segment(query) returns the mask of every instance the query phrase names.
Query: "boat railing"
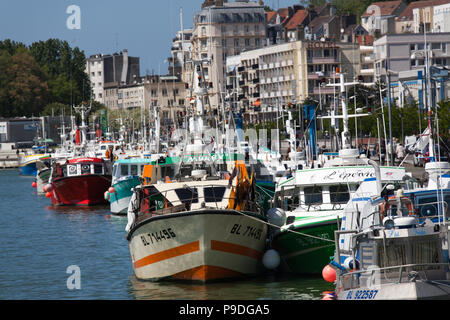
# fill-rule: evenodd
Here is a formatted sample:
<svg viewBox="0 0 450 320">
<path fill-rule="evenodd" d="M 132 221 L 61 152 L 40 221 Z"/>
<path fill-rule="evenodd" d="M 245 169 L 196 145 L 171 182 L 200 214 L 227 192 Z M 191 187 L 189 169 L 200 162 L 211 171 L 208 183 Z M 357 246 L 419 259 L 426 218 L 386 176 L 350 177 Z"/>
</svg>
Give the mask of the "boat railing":
<svg viewBox="0 0 450 320">
<path fill-rule="evenodd" d="M 438 222 L 443 222 L 445 216 L 448 222 L 449 216 L 449 204 L 445 201 L 437 201 L 435 202 L 429 202 L 416 205 L 413 213 L 419 220 L 428 219 L 435 223 Z M 377 226 L 381 226 L 383 220 L 387 217 L 393 218 L 412 215 L 406 207 L 404 212 L 402 208 L 400 214 L 398 214 L 399 211 L 397 207 L 394 212 L 391 211 L 389 215 L 384 215 L 382 220 L 381 217 L 380 208 L 378 205 L 375 210 L 369 214 L 365 216 L 361 217 L 360 225 Z M 436 214 L 426 214 L 420 209 L 428 208 L 431 207 Z M 365 224 L 363 223 L 369 221 Z"/>
<path fill-rule="evenodd" d="M 138 208 L 134 208 L 139 220 L 152 216 L 163 215 L 169 213 L 176 213 L 194 210 L 204 210 L 208 209 L 221 210 L 231 210 L 245 212 L 264 217 L 264 209 L 257 201 L 257 195 L 255 194 L 253 201 L 247 193 L 241 195 L 237 194 L 233 196 L 225 196 L 226 190 L 222 193 L 221 191 L 215 192 L 215 188 L 229 188 L 225 185 L 219 184 L 206 184 L 200 186 L 203 189 L 211 188 L 212 193 L 207 195 L 201 195 L 197 190 L 198 186 L 186 186 L 168 189 L 162 191 L 152 192 L 154 186 L 150 186 L 141 190 L 138 194 Z M 182 197 L 175 196 L 176 190 L 186 190 Z M 144 194 L 145 190 L 150 190 L 149 194 Z"/>
<path fill-rule="evenodd" d="M 383 267 L 371 266 L 370 268 L 357 270 L 357 269 L 350 270 L 338 273 L 338 287 L 336 291 L 360 288 L 361 286 L 365 286 L 376 289 L 378 285 L 389 283 L 394 283 L 396 284 L 415 281 L 416 279 L 429 280 L 429 281 L 434 280 L 445 279 L 446 275 L 450 267 L 450 262 L 434 262 L 432 263 L 417 263 Z"/>
</svg>

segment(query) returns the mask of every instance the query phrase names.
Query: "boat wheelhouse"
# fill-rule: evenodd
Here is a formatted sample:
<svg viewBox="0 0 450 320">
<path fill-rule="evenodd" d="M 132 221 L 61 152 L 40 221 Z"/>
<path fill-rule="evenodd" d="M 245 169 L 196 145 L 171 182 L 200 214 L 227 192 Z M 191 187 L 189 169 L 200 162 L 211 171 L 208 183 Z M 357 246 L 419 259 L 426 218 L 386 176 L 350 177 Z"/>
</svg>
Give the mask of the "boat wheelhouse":
<svg viewBox="0 0 450 320">
<path fill-rule="evenodd" d="M 133 193 L 132 189 L 141 184 L 142 177 L 144 173 L 144 167 L 147 165 L 159 165 L 160 169 L 160 179 L 173 179 L 177 168 L 177 162 L 173 159 L 169 157 L 162 157 L 155 161 L 151 159 L 139 158 L 123 159 L 115 162 L 113 168 L 111 188 L 107 191 L 105 195 L 110 204 L 111 213 L 119 215 L 126 215 L 127 213 L 129 202 Z"/>
<path fill-rule="evenodd" d="M 110 163 L 99 158 L 82 157 L 82 158 L 69 159 L 64 165 L 56 162 L 52 165 L 52 171 L 50 179 L 51 190 L 46 190 L 51 193 L 51 200 L 53 205 L 93 205 L 108 204 L 104 197 L 104 192 L 110 187 L 111 181 L 111 172 Z"/>
</svg>

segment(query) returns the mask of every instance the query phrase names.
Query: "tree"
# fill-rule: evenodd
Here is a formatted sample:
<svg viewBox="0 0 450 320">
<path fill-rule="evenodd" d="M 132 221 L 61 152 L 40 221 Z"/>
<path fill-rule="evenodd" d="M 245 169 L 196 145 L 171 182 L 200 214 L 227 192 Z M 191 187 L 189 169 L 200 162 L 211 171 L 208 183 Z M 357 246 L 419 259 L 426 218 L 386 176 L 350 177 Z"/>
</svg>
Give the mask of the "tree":
<svg viewBox="0 0 450 320">
<path fill-rule="evenodd" d="M 47 82 L 47 76 L 28 52 L 19 52 L 11 56 L 8 52 L 4 50 L 0 54 L 0 69 L 4 70 L 0 79 L 0 112 L 1 116 L 5 117 L 24 116 L 39 115 L 43 106 L 47 104 L 49 100 L 49 92 Z"/>
</svg>

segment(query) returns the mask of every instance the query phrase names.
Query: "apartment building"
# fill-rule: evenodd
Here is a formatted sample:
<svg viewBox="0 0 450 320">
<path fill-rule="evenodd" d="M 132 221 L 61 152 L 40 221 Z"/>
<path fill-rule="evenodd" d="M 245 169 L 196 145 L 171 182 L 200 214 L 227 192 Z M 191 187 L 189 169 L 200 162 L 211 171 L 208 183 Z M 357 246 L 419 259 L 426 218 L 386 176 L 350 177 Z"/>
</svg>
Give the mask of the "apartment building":
<svg viewBox="0 0 450 320">
<path fill-rule="evenodd" d="M 325 102 L 332 101 L 334 95 L 340 92 L 334 87 L 326 86 L 330 83 L 339 82 L 339 78 L 336 72 L 338 69 L 345 74 L 345 81 L 353 81 L 359 74 L 361 56 L 358 43 L 345 43 L 330 41 L 295 41 L 244 52 L 237 56 L 229 57 L 227 61 L 227 88 L 231 94 L 231 103 L 235 110 L 243 111 L 245 121 L 266 120 L 274 118 L 277 112 L 290 104 L 302 103 L 308 97 Z"/>
<path fill-rule="evenodd" d="M 104 88 L 106 84 L 108 87 L 134 83 L 134 81 L 137 81 L 140 75 L 140 66 L 138 57 L 130 57 L 126 48 L 122 52 L 111 55 L 95 54 L 86 59 L 86 67 L 85 71 L 88 75 L 91 82 L 91 86 L 93 93 L 93 99 L 103 104 L 105 103 L 105 95 Z"/>
<path fill-rule="evenodd" d="M 445 4 L 439 5 L 434 6 L 433 11 L 433 32 L 450 32 L 450 1 L 448 0 Z"/>
<path fill-rule="evenodd" d="M 221 100 L 221 96 L 225 91 L 225 63 L 228 56 L 238 55 L 245 50 L 252 50 L 263 46 L 266 36 L 266 32 L 265 13 L 262 1 L 256 2 L 246 0 L 242 0 L 234 2 L 228 2 L 219 0 L 215 1 L 207 1 L 203 3 L 201 11 L 196 13 L 194 17 L 194 24 L 192 40 L 192 58 L 196 60 L 204 60 L 204 79 L 209 85 L 209 103 L 213 108 L 217 108 Z M 192 65 L 186 64 L 186 81 L 192 77 Z"/>
<path fill-rule="evenodd" d="M 392 81 L 394 96 L 398 90 L 399 72 L 421 70 L 425 70 L 426 60 L 426 49 L 429 48 L 430 66 L 441 67 L 450 67 L 450 33 L 426 33 L 427 48 L 425 46 L 425 38 L 423 34 L 412 34 L 398 34 L 386 35 L 382 37 L 374 42 L 375 79 L 386 79 L 386 66 L 391 72 L 390 80 Z M 424 88 L 423 80 L 415 78 L 404 83 L 408 90 L 411 97 L 422 103 L 422 92 Z M 439 82 L 437 88 L 445 97 L 449 97 L 448 87 L 441 88 Z"/>
</svg>

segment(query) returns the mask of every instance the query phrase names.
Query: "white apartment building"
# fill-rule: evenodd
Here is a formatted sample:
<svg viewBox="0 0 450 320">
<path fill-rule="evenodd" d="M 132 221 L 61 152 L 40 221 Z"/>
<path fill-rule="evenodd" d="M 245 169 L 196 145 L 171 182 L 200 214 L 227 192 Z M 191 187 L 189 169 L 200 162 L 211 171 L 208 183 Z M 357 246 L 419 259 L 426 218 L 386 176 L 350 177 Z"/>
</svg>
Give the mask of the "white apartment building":
<svg viewBox="0 0 450 320">
<path fill-rule="evenodd" d="M 250 50 L 262 47 L 264 44 L 266 36 L 266 20 L 264 8 L 262 2 L 257 3 L 249 0 L 242 0 L 234 2 L 229 2 L 217 0 L 215 1 L 205 1 L 200 12 L 197 12 L 194 17 L 194 24 L 192 42 L 192 58 L 196 60 L 209 60 L 209 63 L 204 64 L 204 73 L 206 82 L 209 83 L 209 94 L 210 104 L 213 109 L 217 107 L 221 101 L 220 97 L 225 90 L 225 67 L 227 56 L 237 55 L 246 50 Z M 190 70 L 187 64 L 187 77 L 189 78 Z M 185 79 L 188 83 L 189 79 Z"/>
<path fill-rule="evenodd" d="M 344 73 L 346 81 L 353 81 L 360 73 L 362 59 L 367 66 L 365 75 L 369 82 L 374 81 L 369 70 L 373 65 L 360 54 L 359 44 L 347 43 L 338 43 L 331 41 L 296 41 L 244 52 L 237 56 L 227 57 L 227 89 L 232 95 L 232 102 L 235 110 L 245 110 L 244 121 L 264 120 L 273 116 L 280 110 L 291 104 L 302 103 L 308 96 L 325 103 L 331 101 L 336 92 L 335 87 L 326 86 L 326 84 L 333 82 L 339 83 L 339 78 L 336 72 L 338 68 Z M 362 52 L 370 54 L 370 48 L 366 48 Z"/>
<path fill-rule="evenodd" d="M 450 0 L 449 3 L 441 5 L 435 6 L 434 5 L 433 12 L 433 32 L 437 33 L 442 32 L 450 32 Z"/>
<path fill-rule="evenodd" d="M 97 101 L 100 103 L 104 103 L 104 66 L 103 55 L 99 54 L 95 54 L 88 59 L 87 58 L 85 71 L 88 75 L 91 83 L 91 87 L 93 96 L 92 95 L 93 100 Z"/>
</svg>

